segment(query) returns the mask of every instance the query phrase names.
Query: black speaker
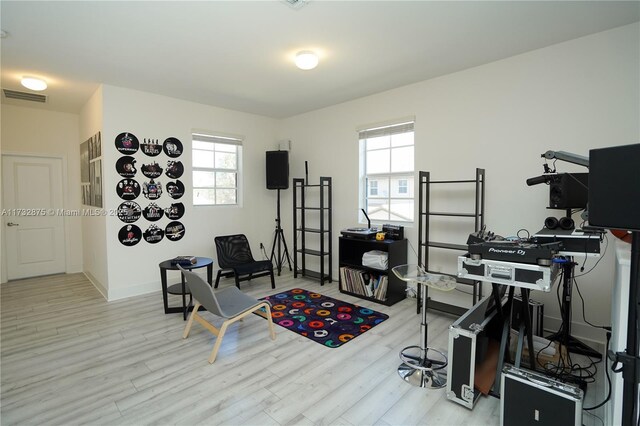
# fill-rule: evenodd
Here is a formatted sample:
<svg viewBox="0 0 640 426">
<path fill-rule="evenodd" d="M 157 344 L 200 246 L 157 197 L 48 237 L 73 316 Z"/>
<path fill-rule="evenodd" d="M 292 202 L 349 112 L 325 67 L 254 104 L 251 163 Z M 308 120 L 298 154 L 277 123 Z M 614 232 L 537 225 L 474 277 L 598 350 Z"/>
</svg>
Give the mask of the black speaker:
<svg viewBox="0 0 640 426">
<path fill-rule="evenodd" d="M 590 150 L 589 161 L 589 194 L 588 219 L 590 225 L 625 230 L 640 231 L 640 144 L 613 147 Z"/>
<path fill-rule="evenodd" d="M 553 209 L 585 208 L 587 204 L 588 190 L 588 173 L 563 173 L 555 176 L 550 182 L 549 195 L 549 207 Z"/>
<path fill-rule="evenodd" d="M 266 185 L 267 189 L 288 189 L 289 185 L 289 168 L 288 151 L 266 151 Z"/>
</svg>

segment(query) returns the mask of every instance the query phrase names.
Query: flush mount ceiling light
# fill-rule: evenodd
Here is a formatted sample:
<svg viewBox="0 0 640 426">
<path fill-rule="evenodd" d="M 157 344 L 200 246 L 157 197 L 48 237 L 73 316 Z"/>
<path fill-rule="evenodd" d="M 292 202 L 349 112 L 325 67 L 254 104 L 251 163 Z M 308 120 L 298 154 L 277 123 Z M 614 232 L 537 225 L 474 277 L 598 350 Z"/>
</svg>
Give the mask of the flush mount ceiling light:
<svg viewBox="0 0 640 426">
<path fill-rule="evenodd" d="M 47 84 L 44 80 L 32 77 L 23 77 L 21 81 L 21 84 L 25 87 L 31 90 L 37 91 L 41 91 L 46 89 L 47 88 Z"/>
<path fill-rule="evenodd" d="M 318 65 L 319 60 L 318 55 L 311 51 L 301 51 L 296 54 L 295 63 L 297 67 L 303 70 L 310 70 L 314 68 Z"/>
</svg>

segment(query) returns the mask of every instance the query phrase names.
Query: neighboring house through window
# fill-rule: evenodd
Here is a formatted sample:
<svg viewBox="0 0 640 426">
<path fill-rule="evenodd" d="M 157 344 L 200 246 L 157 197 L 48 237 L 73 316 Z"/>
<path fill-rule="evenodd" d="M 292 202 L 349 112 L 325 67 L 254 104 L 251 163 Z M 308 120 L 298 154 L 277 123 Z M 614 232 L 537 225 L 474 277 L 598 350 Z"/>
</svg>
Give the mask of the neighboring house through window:
<svg viewBox="0 0 640 426">
<path fill-rule="evenodd" d="M 242 139 L 218 135 L 199 133 L 192 133 L 193 205 L 238 205 L 240 200 L 242 151 Z"/>
<path fill-rule="evenodd" d="M 396 124 L 367 128 L 359 131 L 360 151 L 360 183 L 361 205 L 367 212 L 371 220 L 379 223 L 388 222 L 414 222 L 414 124 L 412 120 Z"/>
</svg>

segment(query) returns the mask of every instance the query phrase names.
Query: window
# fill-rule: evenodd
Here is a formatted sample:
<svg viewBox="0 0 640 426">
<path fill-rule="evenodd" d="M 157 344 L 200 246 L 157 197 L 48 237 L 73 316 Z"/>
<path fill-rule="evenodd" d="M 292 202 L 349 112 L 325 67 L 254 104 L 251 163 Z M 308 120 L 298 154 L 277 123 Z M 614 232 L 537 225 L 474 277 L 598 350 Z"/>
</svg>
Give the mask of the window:
<svg viewBox="0 0 640 426">
<path fill-rule="evenodd" d="M 405 179 L 400 179 L 398 182 L 398 193 L 401 194 L 407 194 L 408 190 L 407 185 L 407 180 Z"/>
<path fill-rule="evenodd" d="M 192 136 L 193 201 L 193 205 L 239 205 L 239 194 L 241 178 L 241 168 L 242 140 L 235 138 L 195 133 Z"/>
<path fill-rule="evenodd" d="M 372 196 L 377 196 L 378 194 L 378 181 L 376 180 L 370 180 L 369 183 L 369 195 Z"/>
<path fill-rule="evenodd" d="M 392 125 L 365 129 L 359 132 L 360 149 L 361 203 L 372 221 L 385 222 L 413 222 L 414 216 L 414 124 L 412 121 Z"/>
</svg>

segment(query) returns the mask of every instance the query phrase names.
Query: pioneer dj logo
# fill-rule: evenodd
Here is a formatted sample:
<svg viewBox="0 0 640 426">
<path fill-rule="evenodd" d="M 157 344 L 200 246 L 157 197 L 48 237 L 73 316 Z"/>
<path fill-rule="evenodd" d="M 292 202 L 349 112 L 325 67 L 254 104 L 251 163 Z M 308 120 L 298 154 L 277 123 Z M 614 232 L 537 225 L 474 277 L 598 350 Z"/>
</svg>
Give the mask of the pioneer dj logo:
<svg viewBox="0 0 640 426">
<path fill-rule="evenodd" d="M 489 247 L 488 252 L 503 254 L 514 254 L 522 256 L 526 254 L 525 250 L 520 249 L 518 250 L 512 250 L 502 249 L 490 248 Z"/>
</svg>

